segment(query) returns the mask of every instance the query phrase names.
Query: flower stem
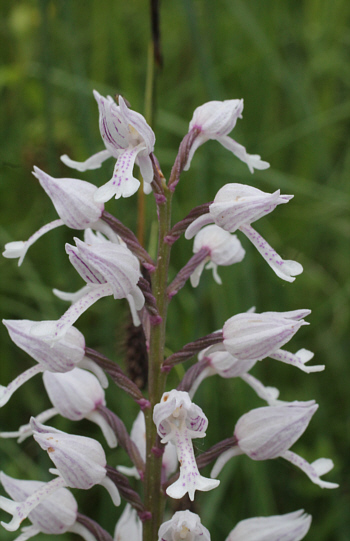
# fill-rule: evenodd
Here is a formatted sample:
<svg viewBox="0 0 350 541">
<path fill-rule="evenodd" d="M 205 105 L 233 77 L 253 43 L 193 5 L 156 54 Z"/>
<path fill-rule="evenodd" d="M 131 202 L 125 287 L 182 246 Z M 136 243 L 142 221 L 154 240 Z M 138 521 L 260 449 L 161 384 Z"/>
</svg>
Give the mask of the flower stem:
<svg viewBox="0 0 350 541">
<path fill-rule="evenodd" d="M 152 417 L 154 407 L 160 400 L 165 387 L 166 374 L 161 372 L 161 368 L 164 358 L 165 335 L 168 300 L 166 291 L 167 287 L 169 262 L 171 246 L 163 241 L 170 228 L 172 192 L 165 186 L 164 190 L 166 201 L 158 206 L 159 218 L 159 237 L 157 267 L 152 276 L 152 291 L 157 303 L 158 310 L 162 320 L 158 325 L 152 326 L 150 338 L 148 382 L 149 386 L 149 400 L 151 404 L 151 408 L 145 410 L 146 430 L 146 467 L 144 489 L 145 487 L 145 506 L 152 514 L 152 520 L 145 522 L 143 528 L 143 541 L 153 541 L 157 538 L 158 530 L 162 521 L 164 501 L 164 495 L 161 489 L 161 478 L 162 456 L 157 430 Z"/>
</svg>

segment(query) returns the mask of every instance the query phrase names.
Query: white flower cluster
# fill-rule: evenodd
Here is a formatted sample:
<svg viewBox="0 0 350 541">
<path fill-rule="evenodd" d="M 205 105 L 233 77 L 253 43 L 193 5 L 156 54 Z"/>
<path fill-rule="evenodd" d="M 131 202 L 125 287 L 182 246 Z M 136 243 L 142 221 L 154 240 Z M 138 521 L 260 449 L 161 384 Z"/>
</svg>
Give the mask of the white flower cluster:
<svg viewBox="0 0 350 541">
<path fill-rule="evenodd" d="M 3 255 L 22 263 L 29 247 L 45 233 L 61 225 L 84 232 L 84 240 L 75 237 L 75 245 L 65 244 L 69 260 L 84 281 L 83 287 L 73 294 L 54 290 L 56 296 L 73 303 L 58 321 L 3 320 L 13 342 L 37 362 L 6 386 L 0 386 L 0 407 L 5 406 L 17 388 L 40 372 L 52 406 L 15 431 L 0 433 L 1 438 L 17 437 L 19 443 L 31 435 L 56 466 L 49 471 L 56 476 L 49 482 L 14 479 L 1 472 L 1 483 L 9 498 L 0 495 L 0 508 L 13 516 L 9 523 L 0 523 L 9 531 L 16 531 L 27 517 L 32 525 L 24 528 L 16 541 L 26 541 L 40 532 L 55 535 L 73 531 L 87 541 L 112 540 L 111 536 L 95 523 L 78 513 L 77 503 L 68 488 L 87 490 L 96 485 L 104 485 L 116 507 L 125 499 L 126 505 L 114 531 L 114 541 L 149 541 L 158 535 L 158 541 L 210 541 L 210 534 L 197 515 L 188 510 L 176 512 L 170 520 L 161 523 L 162 496 L 180 499 L 187 495 L 192 502 L 197 491 L 208 491 L 220 486 L 217 477 L 229 459 L 242 454 L 256 461 L 283 458 L 300 468 L 314 483 L 324 488 L 336 488 L 336 484 L 320 478 L 334 467 L 330 459 L 321 458 L 311 463 L 289 450 L 306 429 L 318 406 L 314 400 L 287 402 L 279 400 L 279 389 L 266 386 L 249 373 L 255 364 L 268 357 L 296 367 L 307 373 L 323 370 L 323 365 L 308 365 L 314 354 L 304 348 L 294 353 L 282 349 L 304 324 L 310 310 L 256 313 L 251 309 L 224 322 L 221 330 L 184 346 L 182 350 L 164 359 L 166 313 L 168 302 L 189 280 L 194 288 L 198 285 L 204 268 L 211 269 L 216 283 L 222 284 L 216 268 L 242 262 L 246 253 L 235 233 L 241 232 L 252 242 L 275 273 L 290 283 L 304 270 L 298 262 L 282 259 L 250 225 L 280 205 L 288 203 L 293 196 L 265 193 L 255 187 L 234 183 L 223 186 L 216 195 L 213 202 L 193 210 L 190 219 L 185 219 L 168 232 L 170 217 L 164 218 L 181 173 L 189 169 L 195 150 L 209 139 L 215 139 L 246 164 L 251 172 L 270 166 L 257 155 L 251 155 L 229 135 L 243 111 L 243 100 L 212 101 L 196 109 L 178 155 L 167 187 L 154 154 L 155 135 L 142 115 L 130 109 L 121 96 L 118 104 L 110 97 L 105 98 L 94 91 L 99 110 L 99 126 L 105 149 L 81 163 L 62 155 L 65 164 L 80 171 L 99 168 L 104 160 L 112 156 L 116 161 L 112 178 L 99 188 L 82 180 L 68 178 L 56 179 L 35 167 L 34 174 L 54 205 L 60 218 L 42 227 L 27 240 L 8 243 Z M 150 383 L 148 399 L 117 364 L 86 346 L 84 336 L 73 325 L 92 304 L 106 296 L 127 300 L 134 325 L 142 330 L 148 359 Z M 218 443 L 197 459 L 191 440 L 206 437 L 208 418 L 192 400 L 198 387 L 208 376 L 239 377 L 251 386 L 268 405 L 246 412 L 235 424 L 233 437 Z M 145 194 L 154 191 L 158 212 L 160 235 L 156 264 L 130 230 L 105 210 L 104 205 L 109 199 L 132 196 L 141 184 L 133 175 L 134 164 L 139 166 Z M 299 541 L 307 534 L 312 518 L 300 510 L 279 516 L 250 518 L 239 522 L 225 541 Z M 109 467 L 103 446 L 92 438 L 67 434 L 44 423 L 58 414 L 72 421 L 88 419 L 100 427 L 109 447 L 114 449 L 119 441 L 134 466 Z M 109 385 L 106 374 L 141 407 L 129 435 L 120 418 L 107 408 L 104 389 Z M 194 237 L 193 256 L 169 286 L 167 280 L 171 246 L 183 232 L 188 240 Z M 184 361 L 198 353 L 198 361 L 186 373 L 178 389 L 165 391 L 167 373 L 174 364 Z M 125 476 L 133 476 L 144 485 L 144 502 Z M 210 478 L 202 476 L 199 469 L 216 460 Z M 142 266 L 153 276 L 149 280 Z"/>
</svg>

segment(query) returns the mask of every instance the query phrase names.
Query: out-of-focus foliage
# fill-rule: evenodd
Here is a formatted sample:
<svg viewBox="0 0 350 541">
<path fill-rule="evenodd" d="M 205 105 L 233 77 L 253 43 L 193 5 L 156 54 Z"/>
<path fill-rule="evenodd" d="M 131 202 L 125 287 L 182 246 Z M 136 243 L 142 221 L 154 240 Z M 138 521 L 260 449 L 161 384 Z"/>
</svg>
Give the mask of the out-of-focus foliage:
<svg viewBox="0 0 350 541">
<path fill-rule="evenodd" d="M 306 375 L 272 360 L 263 361 L 253 372 L 267 384 L 281 388 L 281 399 L 316 399 L 321 405 L 309 429 L 294 449 L 311 461 L 321 456 L 334 458 L 335 468 L 328 478 L 341 483 L 338 491 L 323 491 L 281 460 L 258 464 L 240 456 L 225 467 L 221 475 L 221 488 L 198 498 L 203 522 L 216 540 L 224 539 L 238 520 L 256 515 L 291 512 L 302 507 L 314 517 L 308 541 L 349 540 L 349 438 L 350 384 L 349 352 L 350 126 L 350 3 L 345 0 L 252 1 L 236 0 L 177 0 L 161 5 L 163 70 L 157 74 L 156 109 L 154 128 L 157 136 L 156 153 L 167 175 L 195 107 L 206 101 L 244 97 L 244 116 L 232 135 L 252 153 L 258 153 L 271 163 L 271 169 L 253 174 L 215 141 L 198 150 L 188 173 L 184 173 L 174 201 L 174 220 L 182 219 L 193 206 L 212 200 L 217 190 L 227 182 L 246 182 L 264 190 L 295 194 L 295 199 L 255 225 L 282 256 L 302 262 L 305 272 L 292 284 L 280 281 L 252 247 L 246 243 L 247 257 L 239 266 L 220 270 L 224 285 L 220 287 L 205 274 L 197 291 L 187 287 L 170 304 L 168 346 L 170 350 L 222 326 L 226 318 L 255 304 L 257 311 L 311 308 L 310 327 L 304 327 L 289 346 L 294 352 L 302 346 L 315 351 L 317 363 L 327 365 L 324 373 Z M 2 0 L 0 8 L 0 131 L 1 244 L 25 238 L 57 214 L 31 172 L 34 164 L 56 177 L 80 176 L 60 163 L 59 156 L 67 152 L 73 159 L 83 159 L 103 148 L 97 125 L 97 107 L 91 93 L 94 87 L 102 94 L 122 93 L 136 110 L 143 111 L 148 42 L 150 37 L 148 2 L 113 0 Z M 72 232 L 62 228 L 41 239 L 29 252 L 21 268 L 13 261 L 0 259 L 0 311 L 3 318 L 54 319 L 67 307 L 51 294 L 52 287 L 73 291 L 82 285 L 64 251 L 64 241 L 72 241 Z M 242 382 L 211 379 L 203 383 L 196 400 L 209 417 L 208 438 L 198 443 L 198 453 L 221 438 L 231 436 L 238 415 L 262 404 Z M 85 332 L 87 344 L 121 361 L 126 305 L 105 298 L 79 320 L 77 327 Z M 49 464 L 39 447 L 30 440 L 19 446 L 14 442 L 0 439 L 1 468 L 13 476 L 43 479 Z M 49 405 L 39 378 L 26 384 L 1 411 L 1 429 L 13 429 Z M 91 515 L 112 533 L 116 519 L 103 489 L 94 488 L 90 493 L 76 493 L 81 511 Z M 1 328 L 1 383 L 5 384 L 33 363 L 9 341 L 5 328 Z M 118 390 L 108 389 L 109 402 L 130 428 L 137 409 Z M 107 208 L 134 229 L 136 222 L 136 197 L 107 204 Z M 173 249 L 172 272 L 176 272 L 190 256 L 191 244 L 182 238 Z M 112 164 L 107 162 L 101 169 L 79 177 L 103 185 L 110 177 Z M 54 426 L 91 435 L 88 423 L 71 424 L 57 419 Z M 128 463 L 123 451 L 116 450 L 108 454 L 110 464 Z M 154 219 L 154 203 L 148 196 L 149 233 Z M 15 535 L 1 530 L 1 540 L 10 541 Z M 170 376 L 176 386 L 182 368 Z M 75 536 L 66 534 L 61 541 L 70 541 Z"/>
</svg>

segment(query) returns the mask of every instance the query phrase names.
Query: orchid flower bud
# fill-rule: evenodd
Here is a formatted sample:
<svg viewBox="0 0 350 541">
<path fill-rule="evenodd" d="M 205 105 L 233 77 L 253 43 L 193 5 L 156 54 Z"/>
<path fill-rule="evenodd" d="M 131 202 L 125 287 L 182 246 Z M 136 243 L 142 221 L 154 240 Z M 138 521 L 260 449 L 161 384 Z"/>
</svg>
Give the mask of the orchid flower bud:
<svg viewBox="0 0 350 541">
<path fill-rule="evenodd" d="M 192 238 L 199 230 L 203 226 L 214 222 L 215 224 L 232 233 L 238 229 L 245 234 L 254 245 L 272 269 L 280 278 L 290 282 L 295 280 L 295 276 L 302 273 L 303 269 L 299 263 L 289 260 L 283 260 L 267 242 L 249 225 L 275 209 L 277 205 L 286 203 L 294 196 L 288 195 L 280 195 L 280 191 L 278 190 L 272 194 L 267 194 L 256 188 L 250 186 L 233 183 L 222 187 L 216 195 L 214 201 L 209 207 L 209 213 L 202 215 L 192 222 L 186 230 L 185 237 L 188 239 Z"/>
<path fill-rule="evenodd" d="M 29 379 L 37 374 L 46 370 L 54 372 L 66 372 L 71 370 L 78 365 L 84 365 L 85 345 L 85 340 L 83 335 L 74 327 L 69 328 L 65 334 L 51 347 L 49 343 L 43 339 L 32 335 L 32 329 L 39 323 L 27 320 L 2 320 L 6 327 L 13 342 L 24 351 L 30 355 L 38 364 L 30 368 L 21 374 L 6 387 L 0 385 L 0 407 L 4 406 L 9 400 L 14 392 Z M 105 382 L 105 377 L 103 373 L 95 363 L 89 362 L 89 370 L 95 367 L 100 375 L 101 371 Z M 47 323 L 50 324 L 50 322 L 41 322 L 43 333 Z"/>
<path fill-rule="evenodd" d="M 48 427 L 37 422 L 35 418 L 31 418 L 31 424 L 34 438 L 43 450 L 47 451 L 51 459 L 54 463 L 59 473 L 59 476 L 63 478 L 67 486 L 73 488 L 88 489 L 97 484 L 103 485 L 109 492 L 113 502 L 116 506 L 120 504 L 120 497 L 117 489 L 112 481 L 107 477 L 106 462 L 106 457 L 103 449 L 100 443 L 91 438 L 80 436 L 71 435 L 56 429 L 52 427 Z"/>
<path fill-rule="evenodd" d="M 282 541 L 301 541 L 305 536 L 310 528 L 312 517 L 304 512 L 304 510 L 300 510 L 295 512 L 286 514 L 267 517 L 259 517 L 243 520 L 237 524 L 235 528 L 230 533 L 225 541 Z"/>
<path fill-rule="evenodd" d="M 108 243 L 112 241 L 118 245 L 127 246 L 117 234 L 114 234 L 114 238 L 110 235 L 108 240 L 98 231 L 96 235 L 89 227 L 84 232 L 84 242 L 89 245 Z M 71 293 L 53 289 L 53 293 L 62 300 L 69 301 L 73 304 L 77 302 L 87 294 L 91 292 L 95 286 L 95 284 L 87 285 L 75 292 Z M 130 293 L 125 297 L 129 304 L 131 315 L 135 326 L 140 326 L 140 320 L 137 311 L 133 295 Z"/>
<path fill-rule="evenodd" d="M 211 537 L 209 531 L 201 523 L 200 517 L 196 514 L 188 510 L 176 512 L 171 519 L 160 526 L 158 534 L 158 541 L 210 541 Z"/>
<path fill-rule="evenodd" d="M 114 541 L 142 541 L 142 523 L 137 514 L 136 510 L 131 507 L 130 504 L 127 504 L 124 509 L 124 510 L 117 523 L 114 534 Z"/>
<path fill-rule="evenodd" d="M 242 118 L 243 104 L 243 99 L 233 99 L 235 100 L 215 101 L 210 101 L 195 109 L 192 119 L 189 126 L 189 132 L 195 130 L 199 132 L 190 150 L 185 170 L 189 169 L 195 150 L 201 145 L 210 139 L 216 140 L 229 150 L 247 165 L 251 173 L 256 169 L 265 169 L 269 167 L 269 163 L 262 161 L 259 155 L 249 155 L 244 147 L 228 136 L 236 124 L 238 118 Z"/>
<path fill-rule="evenodd" d="M 306 402 L 298 401 L 287 403 L 281 406 L 269 406 L 252 410 L 240 418 L 235 427 L 234 434 L 237 445 L 222 453 L 215 464 L 210 477 L 216 477 L 228 460 L 236 455 L 244 454 L 257 461 L 282 457 L 295 465 L 304 471 L 311 481 L 323 488 L 337 488 L 337 484 L 321 480 L 320 476 L 330 471 L 333 467 L 333 462 L 328 459 L 321 458 L 310 464 L 301 457 L 290 451 L 289 448 L 296 442 L 306 429 L 318 406 L 314 400 Z"/>
<path fill-rule="evenodd" d="M 38 322 L 27 320 L 2 320 L 6 327 L 13 342 L 24 351 L 30 355 L 38 364 L 30 368 L 21 374 L 5 387 L 0 385 L 0 407 L 6 404 L 16 390 L 33 376 L 44 371 L 64 373 L 72 370 L 78 366 L 89 370 L 95 373 L 104 389 L 108 386 L 108 381 L 102 369 L 94 362 L 89 359 L 85 358 L 85 340 L 83 335 L 74 327 L 69 327 L 61 336 L 58 340 L 50 343 L 52 327 L 57 323 L 52 321 L 46 321 Z"/>
<path fill-rule="evenodd" d="M 214 279 L 218 284 L 222 283 L 217 271 L 217 266 L 228 266 L 242 261 L 245 255 L 245 251 L 237 237 L 215 225 L 208 225 L 198 232 L 194 240 L 193 252 L 197 253 L 203 248 L 207 248 L 211 251 L 208 256 L 197 268 L 191 276 L 191 283 L 194 288 L 198 285 L 203 270 L 206 264 L 206 269 L 212 269 Z"/>
<path fill-rule="evenodd" d="M 95 195 L 95 200 L 99 202 L 105 202 L 112 198 L 128 197 L 132 195 L 138 190 L 140 183 L 133 175 L 133 169 L 135 161 L 139 166 L 144 182 L 145 193 L 152 191 L 150 185 L 153 179 L 153 168 L 149 153 L 154 151 L 155 136 L 152 130 L 142 115 L 128 108 L 123 98 L 119 95 L 119 106 L 109 95 L 106 99 L 94 90 L 94 96 L 98 104 L 100 132 L 106 148 L 107 149 L 94 155 L 84 162 L 77 162 L 70 159 L 67 155 L 61 156 L 61 160 L 68 166 L 81 171 L 99 168 L 104 161 L 110 157 L 117 159 L 112 178 L 108 183 L 98 189 Z"/>
<path fill-rule="evenodd" d="M 312 417 L 318 408 L 317 404 L 313 400 L 306 402 L 296 402 L 281 406 L 270 406 L 254 409 L 242 416 L 238 421 L 234 431 L 240 450 L 254 460 L 263 460 L 276 458 L 293 445 L 305 431 Z"/>
<path fill-rule="evenodd" d="M 104 208 L 103 203 L 96 202 L 93 197 L 98 188 L 92 184 L 81 180 L 68 178 L 55 179 L 35 166 L 33 174 L 37 178 L 47 194 L 51 199 L 60 218 L 42 227 L 36 232 L 26 241 L 15 241 L 6 244 L 3 256 L 7 258 L 19 258 L 18 265 L 21 265 L 28 249 L 32 245 L 42 236 L 49 231 L 64 224 L 72 229 L 83 230 L 90 227 L 114 234 L 111 229 L 102 221 L 100 221 Z"/>
<path fill-rule="evenodd" d="M 140 310 L 145 302 L 143 294 L 137 284 L 141 276 L 139 261 L 126 246 L 116 244 L 108 241 L 104 242 L 96 242 L 91 246 L 76 238 L 76 247 L 66 244 L 66 250 L 74 267 L 90 287 L 84 295 L 80 297 L 65 313 L 57 322 L 51 322 L 51 326 L 43 329 L 40 325 L 33 327 L 32 331 L 35 336 L 45 336 L 47 340 L 52 341 L 58 340 L 93 303 L 105 296 L 113 295 L 117 299 L 132 297 L 136 310 Z"/>
<path fill-rule="evenodd" d="M 72 420 L 80 420 L 86 418 L 99 425 L 104 435 L 109 446 L 113 448 L 117 446 L 117 440 L 114 432 L 104 417 L 98 410 L 99 406 L 105 405 L 105 395 L 100 383 L 96 377 L 88 371 L 76 368 L 71 371 L 66 373 L 55 373 L 47 371 L 43 372 L 43 379 L 46 390 L 54 407 L 44 411 L 35 417 L 37 421 L 43 423 L 47 421 L 58 414 Z M 0 437 L 5 438 L 18 438 L 18 443 L 22 442 L 28 437 L 32 435 L 31 424 L 21 425 L 18 431 L 14 432 L 0 432 Z"/>
<path fill-rule="evenodd" d="M 124 298 L 132 292 L 140 309 L 143 305 L 143 297 L 141 292 L 137 286 L 137 283 L 141 275 L 139 261 L 126 246 L 116 244 L 109 242 L 97 242 L 92 245 L 88 244 L 75 237 L 76 247 L 66 244 L 66 250 L 69 256 L 70 261 L 77 271 L 88 284 L 98 285 L 107 283 L 111 287 L 113 296 L 117 299 Z"/>
<path fill-rule="evenodd" d="M 223 329 L 223 343 L 225 348 L 231 355 L 240 360 L 260 360 L 272 354 L 289 341 L 299 329 L 303 325 L 309 324 L 301 319 L 311 313 L 309 310 L 297 310 L 288 314 L 275 312 L 269 312 L 260 314 L 247 312 L 235 315 L 225 322 Z"/>
<path fill-rule="evenodd" d="M 162 443 L 172 442 L 176 447 L 178 458 L 180 465 L 180 476 L 178 480 L 167 488 L 166 492 L 170 496 L 177 499 L 181 498 L 188 492 L 190 500 L 193 501 L 196 490 L 207 491 L 217 487 L 219 483 L 203 477 L 199 473 L 195 458 L 191 440 L 200 437 L 205 437 L 205 431 L 208 425 L 208 421 L 202 410 L 196 405 L 192 403 L 188 393 L 175 390 L 163 394 L 161 402 L 154 407 L 153 419 L 157 427 L 157 432 L 162 439 Z"/>
<path fill-rule="evenodd" d="M 44 384 L 49 397 L 56 411 L 62 416 L 72 420 L 80 420 L 86 418 L 99 425 L 104 435 L 109 446 L 113 448 L 117 446 L 117 441 L 114 433 L 110 426 L 102 415 L 98 411 L 99 406 L 106 404 L 104 391 L 96 377 L 88 371 L 76 368 L 70 372 L 59 374 L 46 371 L 43 375 Z"/>
<path fill-rule="evenodd" d="M 83 360 L 85 353 L 85 339 L 82 333 L 76 327 L 70 327 L 61 339 L 51 345 L 45 340 L 32 334 L 32 330 L 39 322 L 27 320 L 2 320 L 6 327 L 13 342 L 41 365 L 43 370 L 48 370 L 54 372 L 66 372 L 71 370 L 79 364 Z M 51 322 L 40 322 L 44 330 L 45 325 Z"/>
<path fill-rule="evenodd" d="M 98 221 L 102 214 L 104 209 L 104 204 L 95 201 L 94 196 L 98 188 L 94 185 L 88 182 L 72 178 L 66 178 L 56 179 L 41 170 L 37 167 L 34 167 L 34 175 L 39 181 L 45 191 L 52 201 L 58 214 L 65 224 L 72 229 L 83 230 L 89 227 L 94 228 L 94 224 Z"/>
</svg>

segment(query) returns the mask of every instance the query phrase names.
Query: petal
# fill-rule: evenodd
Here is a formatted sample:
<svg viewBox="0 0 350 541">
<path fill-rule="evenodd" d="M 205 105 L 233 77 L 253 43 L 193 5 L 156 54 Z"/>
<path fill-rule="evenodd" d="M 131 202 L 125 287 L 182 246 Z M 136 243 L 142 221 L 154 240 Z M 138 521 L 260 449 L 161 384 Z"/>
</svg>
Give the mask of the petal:
<svg viewBox="0 0 350 541">
<path fill-rule="evenodd" d="M 295 366 L 304 372 L 308 373 L 324 371 L 326 365 L 319 365 L 307 366 L 304 364 L 314 357 L 313 353 L 305 349 L 303 349 L 294 354 L 284 350 L 278 350 L 271 354 L 270 357 L 288 364 Z"/>
<path fill-rule="evenodd" d="M 146 121 L 144 117 L 139 113 L 127 107 L 123 98 L 119 95 L 119 105 L 121 114 L 125 122 L 132 127 L 143 140 L 147 149 L 147 155 L 154 150 L 155 139 L 155 135 L 153 131 Z"/>
<path fill-rule="evenodd" d="M 41 448 L 46 451 L 58 470 L 61 476 L 65 481 L 69 487 L 75 488 L 88 489 L 96 484 L 100 484 L 106 476 L 106 457 L 103 449 L 100 443 L 91 438 L 80 436 L 72 435 L 39 423 L 32 416 L 31 421 L 34 438 Z"/>
<path fill-rule="evenodd" d="M 217 460 L 210 474 L 211 478 L 213 478 L 217 477 L 225 465 L 232 457 L 237 456 L 243 454 L 243 453 L 238 446 L 237 446 L 222 453 Z"/>
<path fill-rule="evenodd" d="M 185 234 L 185 238 L 188 240 L 192 238 L 199 232 L 202 227 L 208 224 L 212 224 L 214 221 L 214 219 L 209 212 L 206 214 L 202 215 L 195 219 L 187 228 Z"/>
<path fill-rule="evenodd" d="M 72 326 L 77 319 L 93 304 L 102 297 L 108 296 L 113 294 L 113 290 L 109 284 L 103 284 L 93 288 L 85 295 L 69 308 L 61 318 L 56 321 L 47 322 L 47 324 L 44 329 L 40 324 L 34 324 L 31 330 L 33 337 L 40 338 L 49 342 L 54 342 L 61 339 Z"/>
<path fill-rule="evenodd" d="M 254 409 L 240 417 L 235 427 L 234 434 L 236 436 L 240 449 L 253 460 L 265 460 L 279 457 L 293 445 L 305 431 L 312 417 L 318 408 L 314 401 L 304 402 L 290 403 L 286 405 L 278 406 L 270 406 Z"/>
<path fill-rule="evenodd" d="M 139 146 L 127 149 L 122 152 L 117 161 L 115 166 L 112 179 L 98 189 L 94 197 L 97 202 L 108 202 L 114 195 L 116 199 L 122 197 L 130 197 L 137 191 L 140 185 L 140 181 L 133 176 L 133 168 L 138 152 L 144 148 L 141 143 Z"/>
<path fill-rule="evenodd" d="M 197 287 L 199 283 L 201 275 L 204 269 L 205 263 L 206 265 L 206 260 L 205 260 L 200 263 L 190 277 L 190 279 L 192 287 Z"/>
<path fill-rule="evenodd" d="M 130 504 L 126 504 L 125 508 L 116 525 L 114 536 L 115 541 L 142 541 L 142 524 L 139 518 L 138 518 L 136 510 L 132 508 Z"/>
<path fill-rule="evenodd" d="M 199 133 L 196 138 L 195 138 L 189 151 L 188 157 L 184 170 L 185 171 L 189 170 L 193 156 L 198 147 L 205 143 L 210 138 L 205 135 L 206 134 L 200 133 Z"/>
<path fill-rule="evenodd" d="M 99 426 L 104 436 L 109 447 L 113 448 L 117 447 L 117 439 L 115 433 L 110 425 L 104 417 L 97 411 L 92 411 L 85 416 L 87 419 L 93 422 Z"/>
<path fill-rule="evenodd" d="M 144 152 L 140 152 L 135 162 L 139 165 L 141 174 L 143 179 L 144 183 L 149 184 L 153 181 L 154 176 L 153 165 L 149 155 L 144 155 L 143 156 Z"/>
<path fill-rule="evenodd" d="M 96 91 L 94 89 L 93 93 L 98 105 L 99 111 L 99 126 L 101 135 L 108 152 L 116 158 L 119 156 L 120 150 L 127 148 L 129 145 L 128 136 L 129 132 L 128 127 L 121 115 L 119 107 L 110 96 L 106 98 L 102 96 Z"/>
<path fill-rule="evenodd" d="M 167 488 L 166 491 L 167 495 L 175 499 L 181 499 L 187 492 L 190 500 L 194 502 L 194 497 L 196 490 L 203 491 L 209 491 L 218 487 L 220 483 L 220 480 L 209 479 L 204 477 L 198 473 L 196 475 L 193 471 L 187 472 L 182 468 L 180 466 L 180 475 L 179 479 Z"/>
<path fill-rule="evenodd" d="M 259 397 L 267 402 L 269 406 L 282 405 L 284 402 L 277 400 L 279 395 L 279 391 L 277 388 L 264 386 L 258 379 L 254 377 L 250 374 L 246 373 L 241 375 L 241 379 L 245 381 L 256 393 Z"/>
<path fill-rule="evenodd" d="M 44 367 L 38 364 L 32 367 L 21 374 L 15 379 L 10 383 L 9 383 L 7 387 L 0 385 L 0 407 L 4 406 L 9 400 L 14 392 L 27 381 L 37 374 L 44 371 Z"/>
<path fill-rule="evenodd" d="M 304 271 L 302 265 L 295 261 L 291 260 L 283 260 L 267 242 L 250 225 L 243 225 L 239 228 L 247 237 L 257 249 L 278 277 L 286 281 L 291 282 L 295 281 L 295 276 L 300 274 Z"/>
<path fill-rule="evenodd" d="M 13 515 L 12 520 L 8 523 L 1 522 L 1 524 L 6 530 L 11 531 L 17 530 L 24 519 L 39 505 L 56 491 L 66 485 L 65 481 L 60 476 L 47 483 L 45 483 L 22 502 L 16 502 L 0 496 L 0 508 Z"/>
<path fill-rule="evenodd" d="M 313 483 L 318 485 L 322 488 L 328 488 L 330 489 L 337 488 L 340 486 L 338 484 L 321 480 L 320 477 L 322 475 L 329 472 L 333 467 L 333 461 L 329 459 L 321 458 L 310 464 L 303 458 L 291 451 L 285 451 L 281 456 L 285 459 L 293 464 L 302 470 L 309 478 Z"/>
<path fill-rule="evenodd" d="M 6 327 L 13 342 L 39 363 L 45 370 L 49 370 L 55 372 L 65 372 L 73 369 L 84 358 L 85 350 L 85 339 L 78 329 L 71 327 L 63 337 L 54 345 L 48 343 L 50 336 L 48 333 L 52 329 L 52 325 L 57 322 L 47 321 L 38 322 L 27 320 L 2 320 Z M 35 326 L 38 336 L 34 336 L 32 331 Z"/>
<path fill-rule="evenodd" d="M 47 224 L 42 227 L 37 231 L 26 241 L 16 241 L 5 244 L 5 250 L 2 255 L 6 258 L 19 258 L 18 265 L 19 266 L 21 265 L 28 249 L 32 245 L 42 236 L 53 229 L 58 227 L 64 225 L 63 219 L 58 219 L 54 221 Z"/>
<path fill-rule="evenodd" d="M 43 380 L 46 391 L 53 405 L 63 417 L 73 420 L 81 420 L 94 410 L 100 405 L 105 405 L 105 399 L 104 392 L 98 380 L 94 375 L 87 371 L 79 368 L 74 368 L 72 371 L 64 373 L 54 373 L 46 371 L 43 375 Z"/>
<path fill-rule="evenodd" d="M 100 168 L 102 163 L 113 155 L 111 153 L 109 150 L 103 150 L 93 155 L 89 158 L 83 162 L 79 162 L 72 160 L 66 155 L 62 155 L 60 158 L 63 163 L 69 167 L 77 170 L 83 172 L 87 170 L 91 170 L 95 169 Z"/>
<path fill-rule="evenodd" d="M 47 194 L 51 199 L 59 216 L 68 227 L 75 229 L 85 229 L 95 223 L 101 216 L 105 206 L 94 201 L 93 196 L 97 189 L 95 185 L 78 179 L 66 178 L 55 179 L 35 166 L 33 175 L 37 178 Z"/>
<path fill-rule="evenodd" d="M 264 170 L 270 167 L 270 163 L 263 161 L 259 155 L 252 155 L 248 154 L 244 146 L 238 143 L 234 140 L 226 135 L 216 138 L 225 148 L 229 150 L 235 155 L 242 161 L 246 163 L 251 173 L 254 173 L 254 169 Z"/>
<path fill-rule="evenodd" d="M 240 226 L 254 222 L 274 210 L 277 205 L 286 203 L 290 200 L 291 196 L 280 196 L 280 190 L 276 190 L 273 194 L 263 192 L 253 187 L 235 183 L 231 183 L 222 187 L 217 193 L 212 204 L 208 208 L 215 224 L 232 233 L 236 231 Z"/>
<path fill-rule="evenodd" d="M 278 515 L 265 517 L 256 517 L 240 521 L 227 537 L 226 541 L 301 541 L 309 530 L 312 519 L 310 515 L 304 514 L 303 509 L 295 512 L 282 515 Z"/>
<path fill-rule="evenodd" d="M 231 99 L 233 100 L 215 101 L 210 101 L 196 108 L 189 126 L 190 130 L 199 129 L 207 134 L 208 138 L 216 138 L 219 136 L 226 135 L 232 131 L 236 124 L 238 118 L 242 118 L 243 104 L 243 99 Z"/>
</svg>

